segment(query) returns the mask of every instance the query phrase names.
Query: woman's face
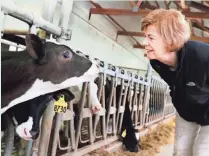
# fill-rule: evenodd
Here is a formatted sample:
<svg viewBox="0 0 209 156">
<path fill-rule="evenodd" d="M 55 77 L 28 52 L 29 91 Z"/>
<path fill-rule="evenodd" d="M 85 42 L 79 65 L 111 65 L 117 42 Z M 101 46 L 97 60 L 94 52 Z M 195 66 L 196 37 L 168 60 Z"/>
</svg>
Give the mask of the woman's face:
<svg viewBox="0 0 209 156">
<path fill-rule="evenodd" d="M 153 25 L 149 25 L 151 26 L 148 26 L 144 32 L 145 34 L 145 38 L 143 44 L 145 47 L 145 53 L 144 53 L 147 58 L 151 60 L 154 59 L 160 60 L 163 59 L 164 55 L 168 54 L 167 53 L 166 48 L 165 49 L 166 45 L 164 42 L 162 37 L 157 30 L 157 28 Z"/>
</svg>

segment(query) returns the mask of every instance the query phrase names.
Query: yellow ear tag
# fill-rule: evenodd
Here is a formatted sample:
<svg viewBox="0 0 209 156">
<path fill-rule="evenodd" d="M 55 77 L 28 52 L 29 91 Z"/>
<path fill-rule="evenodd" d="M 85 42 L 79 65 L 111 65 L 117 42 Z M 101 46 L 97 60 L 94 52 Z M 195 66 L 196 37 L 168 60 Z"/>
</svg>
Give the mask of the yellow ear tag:
<svg viewBox="0 0 209 156">
<path fill-rule="evenodd" d="M 54 102 L 54 112 L 61 113 L 65 113 L 67 109 L 67 104 L 64 99 L 64 95 L 61 95 L 59 99 L 59 100 Z"/>
<path fill-rule="evenodd" d="M 122 137 L 125 138 L 126 134 L 126 129 L 125 129 L 122 134 Z"/>
</svg>

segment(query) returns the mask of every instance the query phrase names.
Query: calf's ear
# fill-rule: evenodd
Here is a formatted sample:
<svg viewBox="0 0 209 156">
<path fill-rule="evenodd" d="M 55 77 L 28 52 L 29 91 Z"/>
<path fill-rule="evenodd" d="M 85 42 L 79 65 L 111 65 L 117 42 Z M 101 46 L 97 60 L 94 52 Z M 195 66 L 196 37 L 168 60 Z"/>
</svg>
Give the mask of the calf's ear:
<svg viewBox="0 0 209 156">
<path fill-rule="evenodd" d="M 44 49 L 44 45 L 42 41 L 37 35 L 33 34 L 27 34 L 26 37 L 25 41 L 26 43 L 26 47 L 27 51 L 31 57 L 37 60 L 41 60 L 44 57 L 45 53 Z"/>
</svg>

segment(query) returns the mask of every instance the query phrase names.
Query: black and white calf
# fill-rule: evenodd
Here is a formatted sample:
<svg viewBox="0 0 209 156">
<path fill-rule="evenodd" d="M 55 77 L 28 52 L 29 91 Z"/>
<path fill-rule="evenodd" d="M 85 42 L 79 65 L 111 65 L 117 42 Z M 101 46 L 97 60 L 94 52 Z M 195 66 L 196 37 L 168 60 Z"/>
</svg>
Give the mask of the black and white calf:
<svg viewBox="0 0 209 156">
<path fill-rule="evenodd" d="M 38 124 L 39 126 L 40 119 L 49 102 L 56 91 L 57 91 L 81 84 L 84 82 L 91 82 L 92 92 L 96 94 L 96 86 L 92 83 L 99 73 L 99 69 L 97 63 L 94 62 L 73 52 L 69 47 L 51 42 L 44 42 L 37 36 L 32 34 L 28 34 L 25 39 L 26 45 L 26 50 L 17 52 L 7 51 L 1 51 L 2 79 L 2 95 L 1 114 L 12 112 L 13 116 L 17 119 L 18 125 L 16 132 L 22 137 L 26 139 L 33 139 L 37 137 L 39 129 Z M 92 109 L 98 111 L 101 106 L 93 94 L 92 99 Z M 2 119 L 2 123 L 4 123 L 3 118 Z M 19 106 L 17 105 L 25 105 L 23 106 Z"/>
<path fill-rule="evenodd" d="M 32 34 L 28 34 L 25 39 L 26 45 L 26 50 L 20 51 L 19 52 L 3 51 L 1 53 L 2 79 L 2 93 L 1 114 L 8 110 L 10 108 L 18 104 L 40 96 L 73 86 L 86 82 L 93 81 L 98 75 L 99 69 L 96 63 L 94 63 L 86 58 L 78 55 L 72 51 L 69 47 L 51 42 L 44 42 L 37 36 Z"/>
</svg>

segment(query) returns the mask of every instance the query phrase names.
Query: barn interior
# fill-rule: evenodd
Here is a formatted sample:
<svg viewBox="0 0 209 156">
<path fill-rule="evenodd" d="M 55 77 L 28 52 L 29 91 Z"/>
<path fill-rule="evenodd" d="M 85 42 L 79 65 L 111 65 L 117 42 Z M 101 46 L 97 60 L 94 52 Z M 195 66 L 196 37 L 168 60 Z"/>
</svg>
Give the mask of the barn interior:
<svg viewBox="0 0 209 156">
<path fill-rule="evenodd" d="M 136 91 L 139 99 L 134 102 L 142 101 L 143 105 L 139 104 L 133 105 L 132 108 L 136 108 L 139 113 L 138 119 L 134 119 L 135 126 L 142 130 L 149 126 L 156 124 L 159 121 L 169 118 L 175 114 L 175 110 L 171 104 L 171 100 L 165 83 L 154 70 L 150 68 L 149 61 L 144 55 L 144 48 L 141 44 L 144 38 L 144 34 L 141 30 L 141 21 L 143 17 L 153 10 L 160 8 L 168 9 L 173 8 L 181 11 L 189 21 L 192 31 L 191 40 L 201 41 L 209 44 L 209 1 L 205 0 L 140 0 L 136 1 L 132 0 L 121 1 L 99 0 L 73 1 L 61 0 L 11 0 L 3 1 L 3 6 L 7 6 L 6 10 L 17 8 L 25 11 L 25 15 L 38 18 L 40 17 L 58 27 L 59 27 L 65 13 L 70 15 L 64 18 L 68 23 L 63 22 L 68 30 L 66 44 L 74 50 L 79 50 L 84 54 L 102 61 L 129 72 L 136 75 L 143 80 L 139 82 L 141 86 Z M 88 132 L 88 121 L 90 117 L 87 112 L 86 117 L 83 121 L 87 123 L 82 125 L 80 129 L 83 138 L 78 137 L 80 143 L 76 150 L 72 142 L 72 138 L 67 133 L 67 137 L 59 138 L 56 144 L 52 139 L 50 145 L 49 154 L 54 155 L 83 155 L 110 143 L 115 142 L 119 138 L 112 132 L 108 133 L 109 138 L 103 138 L 102 127 L 96 132 L 98 136 L 96 142 L 92 141 Z M 20 51 L 25 47 L 24 39 L 26 34 L 33 31 L 33 25 L 27 23 L 24 19 L 13 14 L 1 11 L 1 50 L 6 49 Z M 20 155 L 26 151 L 27 155 L 37 155 L 37 151 L 38 146 L 37 142 L 24 142 L 18 145 Z M 42 139 L 43 143 L 39 147 L 43 146 L 39 155 L 46 153 L 47 143 Z M 151 99 L 148 104 L 151 114 L 147 113 L 144 107 L 148 99 Z M 51 38 L 51 32 L 44 31 L 43 37 Z M 68 9 L 66 12 L 62 11 L 65 4 Z M 65 135 L 64 128 L 60 135 L 61 136 Z M 152 74 L 149 82 L 150 69 Z M 146 121 L 142 124 L 142 118 Z M 5 148 L 5 144 L 2 144 L 2 148 Z M 36 22 L 38 28 L 42 29 Z M 53 118 L 48 114 L 49 119 Z M 20 150 L 20 146 L 25 148 Z M 110 74 L 110 78 L 114 77 Z M 130 87 L 134 90 L 134 86 Z M 162 104 L 166 103 L 162 108 Z M 51 135 L 51 139 L 55 137 Z M 115 119 L 111 118 L 112 122 Z M 46 126 L 45 131 L 48 131 Z M 146 117 L 139 117 L 140 115 Z M 161 107 L 164 111 L 161 111 Z M 101 122 L 103 122 L 101 117 Z"/>
</svg>

